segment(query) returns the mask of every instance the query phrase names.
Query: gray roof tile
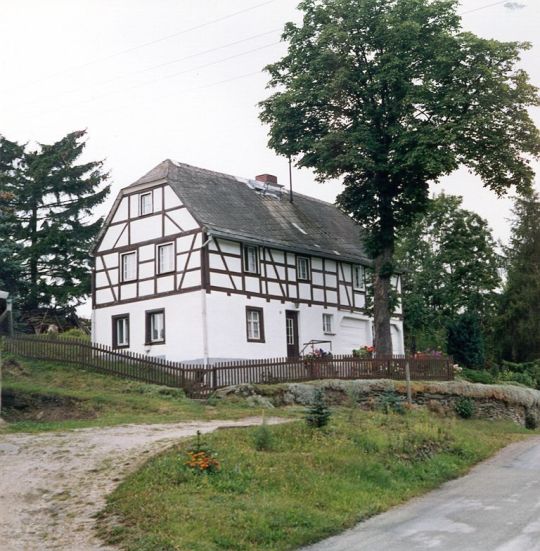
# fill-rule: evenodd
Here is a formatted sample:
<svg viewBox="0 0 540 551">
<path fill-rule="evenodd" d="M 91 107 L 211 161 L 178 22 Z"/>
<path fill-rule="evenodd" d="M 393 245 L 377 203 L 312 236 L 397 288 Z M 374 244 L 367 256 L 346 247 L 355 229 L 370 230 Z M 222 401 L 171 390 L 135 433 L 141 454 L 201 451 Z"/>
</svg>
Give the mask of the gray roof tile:
<svg viewBox="0 0 540 551">
<path fill-rule="evenodd" d="M 265 244 L 290 250 L 360 262 L 369 263 L 362 240 L 360 227 L 333 205 L 295 192 L 293 204 L 288 201 L 288 194 L 284 193 L 282 199 L 262 195 L 247 185 L 248 180 L 172 161 L 167 159 L 135 182 L 133 186 L 165 179 L 199 223 L 212 234 Z"/>
</svg>

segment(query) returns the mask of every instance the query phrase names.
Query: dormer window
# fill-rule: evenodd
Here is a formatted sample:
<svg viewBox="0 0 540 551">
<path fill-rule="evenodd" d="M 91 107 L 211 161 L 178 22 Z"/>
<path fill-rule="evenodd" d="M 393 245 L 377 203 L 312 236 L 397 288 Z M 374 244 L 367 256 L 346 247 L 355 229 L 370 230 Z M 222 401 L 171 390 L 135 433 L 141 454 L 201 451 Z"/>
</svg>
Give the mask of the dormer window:
<svg viewBox="0 0 540 551">
<path fill-rule="evenodd" d="M 258 274 L 259 270 L 258 259 L 258 252 L 257 247 L 245 245 L 244 248 L 244 271 L 248 273 Z"/>
<path fill-rule="evenodd" d="M 297 279 L 301 281 L 310 281 L 310 262 L 309 258 L 305 257 L 297 256 Z"/>
<path fill-rule="evenodd" d="M 358 265 L 353 266 L 353 285 L 355 290 L 365 290 L 365 271 L 364 266 Z"/>
<path fill-rule="evenodd" d="M 153 210 L 153 196 L 152 192 L 147 192 L 149 193 L 144 193 L 140 195 L 140 215 L 142 216 L 152 214 Z"/>
</svg>

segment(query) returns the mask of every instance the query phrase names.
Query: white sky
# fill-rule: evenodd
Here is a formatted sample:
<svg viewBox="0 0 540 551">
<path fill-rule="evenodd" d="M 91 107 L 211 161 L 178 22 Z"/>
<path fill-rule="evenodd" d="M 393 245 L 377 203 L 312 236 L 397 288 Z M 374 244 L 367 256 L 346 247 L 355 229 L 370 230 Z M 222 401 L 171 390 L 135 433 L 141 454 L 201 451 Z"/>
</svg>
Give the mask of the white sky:
<svg viewBox="0 0 540 551">
<path fill-rule="evenodd" d="M 49 143 L 76 129 L 88 128 L 89 138 L 86 154 L 88 160 L 104 159 L 111 174 L 112 192 L 101 213 L 106 213 L 118 191 L 167 158 L 239 176 L 252 177 L 260 173 L 275 173 L 282 183 L 288 184 L 287 162 L 267 148 L 267 129 L 259 123 L 257 103 L 266 97 L 267 75 L 259 71 L 267 64 L 278 59 L 286 49 L 278 40 L 285 21 L 298 20 L 297 0 L 23 0 L 0 0 L 0 132 L 11 140 Z M 523 56 L 522 66 L 530 73 L 533 84 L 540 85 L 540 0 L 518 0 L 523 8 L 510 10 L 495 0 L 462 0 L 465 28 L 485 37 L 533 42 L 533 49 Z M 507 240 L 510 201 L 483 189 L 480 181 L 463 169 L 433 189 L 464 196 L 464 206 L 488 219 L 497 238 Z M 338 182 L 315 184 L 308 170 L 294 171 L 295 190 L 332 202 L 341 188 Z M 531 113 L 540 126 L 540 109 Z"/>
</svg>

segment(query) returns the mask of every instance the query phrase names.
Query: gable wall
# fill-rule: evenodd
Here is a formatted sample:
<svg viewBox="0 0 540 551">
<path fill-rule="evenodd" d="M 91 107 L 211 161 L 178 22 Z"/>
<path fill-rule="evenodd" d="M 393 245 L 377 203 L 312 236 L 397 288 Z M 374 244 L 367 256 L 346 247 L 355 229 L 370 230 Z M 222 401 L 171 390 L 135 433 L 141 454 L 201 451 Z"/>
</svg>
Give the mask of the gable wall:
<svg viewBox="0 0 540 551">
<path fill-rule="evenodd" d="M 95 257 L 93 301 L 94 308 L 100 308 L 109 305 L 147 300 L 154 297 L 193 291 L 201 288 L 201 249 L 203 242 L 202 229 L 169 186 L 164 183 L 145 187 L 124 195 L 119 202 L 104 233 L 96 250 Z M 157 261 L 158 245 L 173 244 L 174 270 L 159 275 Z M 121 255 L 136 252 L 136 276 L 134 280 L 122 281 L 121 270 Z M 153 212 L 145 215 L 140 214 L 140 196 L 144 193 L 152 193 Z"/>
</svg>

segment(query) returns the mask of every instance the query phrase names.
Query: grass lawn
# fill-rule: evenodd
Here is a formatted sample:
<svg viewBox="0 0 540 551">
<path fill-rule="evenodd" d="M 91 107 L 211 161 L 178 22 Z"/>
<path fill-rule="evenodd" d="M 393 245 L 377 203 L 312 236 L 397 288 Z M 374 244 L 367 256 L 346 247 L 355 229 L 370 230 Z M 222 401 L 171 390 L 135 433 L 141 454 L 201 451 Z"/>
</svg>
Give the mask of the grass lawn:
<svg viewBox="0 0 540 551">
<path fill-rule="evenodd" d="M 29 403 L 32 410 L 39 415 L 42 408 L 44 414 L 41 420 L 32 419 L 32 415 L 26 415 L 6 407 L 8 400 L 4 401 L 4 415 L 9 422 L 1 431 L 42 431 L 132 423 L 152 423 L 175 422 L 198 419 L 233 419 L 261 413 L 243 404 L 220 401 L 216 403 L 197 401 L 186 398 L 181 390 L 130 381 L 112 376 L 100 374 L 72 366 L 48 362 L 19 359 L 21 369 L 6 371 L 3 375 L 3 391 Z"/>
<path fill-rule="evenodd" d="M 320 540 L 464 473 L 474 464 L 486 458 L 508 443 L 523 436 L 524 430 L 511 423 L 439 418 L 422 411 L 414 411 L 401 415 L 353 411 L 342 408 L 334 414 L 329 426 L 321 430 L 308 428 L 302 420 L 270 428 L 273 444 L 269 451 L 257 451 L 254 441 L 258 428 L 217 431 L 203 439 L 218 455 L 222 470 L 214 474 L 195 474 L 185 466 L 187 448 L 191 442 L 185 442 L 154 458 L 124 481 L 109 498 L 108 506 L 99 519 L 101 534 L 105 540 L 130 551 L 287 550 Z"/>
</svg>

